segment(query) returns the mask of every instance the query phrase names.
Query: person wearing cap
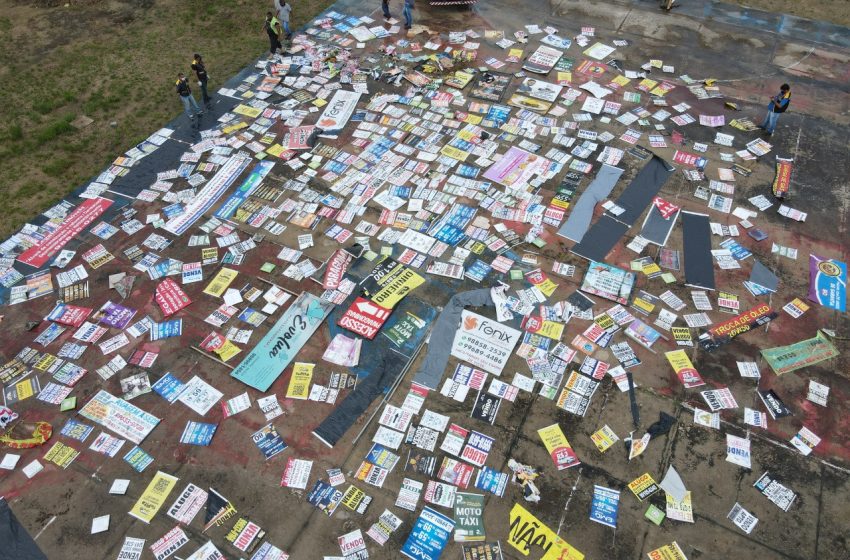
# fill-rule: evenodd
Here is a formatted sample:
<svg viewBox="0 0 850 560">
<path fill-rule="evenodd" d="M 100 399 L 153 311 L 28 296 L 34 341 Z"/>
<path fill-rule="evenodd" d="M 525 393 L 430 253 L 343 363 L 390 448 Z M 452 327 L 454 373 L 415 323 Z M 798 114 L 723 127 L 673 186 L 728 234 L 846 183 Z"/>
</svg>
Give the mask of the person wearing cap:
<svg viewBox="0 0 850 560">
<path fill-rule="evenodd" d="M 186 115 L 193 121 L 195 115 L 202 115 L 203 111 L 193 96 L 186 76 L 182 73 L 178 73 L 176 83 L 176 90 L 183 104 Z M 193 114 L 193 109 L 195 113 Z"/>
<path fill-rule="evenodd" d="M 200 54 L 195 53 L 191 66 L 192 69 L 196 74 L 198 80 L 198 84 L 201 90 L 202 95 L 202 99 L 205 105 L 209 107 L 211 100 L 207 90 L 208 76 L 202 57 Z"/>
<path fill-rule="evenodd" d="M 778 121 L 779 115 L 787 110 L 790 104 L 791 93 L 789 84 L 786 83 L 781 85 L 779 93 L 770 100 L 764 122 L 758 127 L 765 130 L 768 135 L 772 135 L 776 127 Z"/>
</svg>

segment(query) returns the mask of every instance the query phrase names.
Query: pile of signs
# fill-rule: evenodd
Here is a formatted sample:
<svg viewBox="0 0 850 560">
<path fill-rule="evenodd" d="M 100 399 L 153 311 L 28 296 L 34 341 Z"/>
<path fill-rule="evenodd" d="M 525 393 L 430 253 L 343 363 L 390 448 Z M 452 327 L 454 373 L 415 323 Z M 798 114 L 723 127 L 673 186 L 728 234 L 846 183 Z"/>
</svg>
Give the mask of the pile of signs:
<svg viewBox="0 0 850 560">
<path fill-rule="evenodd" d="M 35 449 L 5 454 L 0 465 L 30 479 L 44 469 L 65 469 L 83 453 L 123 459 L 141 493 L 129 515 L 146 522 L 167 516 L 177 525 L 153 542 L 127 535 L 120 557 L 137 559 L 145 547 L 161 560 L 179 551 L 194 560 L 246 553 L 256 560 L 288 558 L 265 534 L 274 517 L 259 523 L 218 491 L 188 482 L 181 491 L 161 444 L 170 425 L 180 444 L 205 447 L 239 432 L 240 422 L 263 426 L 251 434 L 258 460 L 275 462 L 282 486 L 300 494 L 329 518 L 342 506 L 360 528 L 338 536 L 339 550 L 321 550 L 326 557 L 363 558 L 393 538 L 406 558 L 437 559 L 450 540 L 461 543 L 463 559 L 502 558 L 502 545 L 543 558 L 581 559 L 581 530 L 572 530 L 569 543 L 532 511 L 545 491 L 535 469 L 513 460 L 497 426 L 501 411 L 538 397 L 535 410 L 554 419 L 563 411 L 580 423 L 603 388 L 612 384 L 629 397 L 638 429 L 637 387 L 651 374 L 640 365 L 663 351 L 688 399 L 698 391 L 707 409 L 695 407 L 694 423 L 718 430 L 721 409 L 734 425 L 740 417 L 734 392 L 703 377 L 691 360 L 705 364 L 739 337 L 773 321 L 794 322 L 814 303 L 845 313 L 847 265 L 829 256 L 810 255 L 810 290 L 773 309 L 780 279 L 747 248 L 769 237 L 757 217 L 777 204 L 763 194 L 740 201 L 735 186 L 773 147 L 742 135 L 743 124 L 725 121 L 720 88 L 695 81 L 660 60 L 633 61 L 633 69 L 622 70 L 630 43 L 601 40 L 590 26 L 571 38 L 534 24 L 517 31 L 471 29 L 404 38 L 396 22 L 330 11 L 293 39 L 291 52 L 258 62 L 253 74 L 218 94 L 239 101 L 129 204 L 116 211 L 108 189 L 171 134 L 165 129 L 118 160 L 72 203 L 62 202 L 0 245 L 0 279 L 9 306 L 25 304 L 44 318 L 31 332 L 5 320 L 2 346 L 16 345 L 15 354 L 0 368 L 6 420 L 21 414 L 54 422 L 52 439 L 20 436 L 4 420 L 2 443 Z M 658 484 L 649 471 L 620 488 L 585 484 L 592 497 L 590 520 L 616 529 L 620 501 L 666 495 L 645 512 L 648 520 L 694 523 L 693 497 L 672 467 Z M 335 446 L 371 405 L 379 420 L 363 429 L 372 442 L 351 464 L 313 470 L 314 456 L 286 444 L 311 430 L 324 444 Z M 828 333 L 818 331 L 789 346 L 760 350 L 775 375 L 800 370 L 838 355 Z M 601 455 L 622 439 L 633 462 L 670 426 L 617 435 L 604 421 L 587 432 Z M 537 432 L 556 472 L 582 464 L 559 423 L 551 421 Z M 428 339 L 447 365 L 431 383 L 409 383 L 408 369 Z M 765 472 L 755 487 L 786 512 L 795 504 L 795 492 Z M 727 461 L 750 469 L 751 439 L 727 433 Z M 450 294 L 489 289 L 476 309 L 443 307 Z M 771 419 L 794 414 L 772 388 L 758 392 Z M 694 187 L 675 204 L 658 193 L 674 174 Z M 484 528 L 485 509 L 508 511 L 508 533 L 494 534 Z M 792 164 L 779 157 L 774 194 L 785 196 L 791 188 Z M 758 518 L 735 502 L 728 519 L 748 534 Z M 184 526 L 224 527 L 215 541 L 193 543 Z M 790 443 L 809 455 L 821 438 L 803 425 Z M 716 129 L 712 145 L 686 141 L 688 126 Z M 811 379 L 807 400 L 826 407 L 830 387 Z M 672 542 L 650 553 L 651 558 L 685 558 L 685 546 Z M 737 362 L 742 378 L 761 378 L 756 354 Z M 439 313 L 457 313 L 451 332 L 429 332 Z M 746 407 L 743 422 L 765 430 L 766 413 Z M 175 428 L 172 406 L 189 408 L 193 418 Z M 779 202 L 778 214 L 801 222 L 807 215 Z M 640 170 L 614 200 L 624 168 Z M 109 531 L 109 515 L 93 518 L 92 533 Z M 773 253 L 796 260 L 797 249 L 773 244 Z M 734 281 L 723 272 L 750 267 L 746 281 Z M 382 512 L 369 505 L 383 494 L 392 497 Z M 383 394 L 402 396 L 402 402 L 371 404 Z M 562 256 L 558 230 L 577 256 Z M 117 479 L 111 493 L 126 493 L 129 479 Z M 306 423 L 283 422 L 284 408 Z M 592 224 L 598 203 L 606 213 Z M 733 317 L 720 321 L 713 306 Z M 449 402 L 460 414 L 442 414 Z"/>
</svg>

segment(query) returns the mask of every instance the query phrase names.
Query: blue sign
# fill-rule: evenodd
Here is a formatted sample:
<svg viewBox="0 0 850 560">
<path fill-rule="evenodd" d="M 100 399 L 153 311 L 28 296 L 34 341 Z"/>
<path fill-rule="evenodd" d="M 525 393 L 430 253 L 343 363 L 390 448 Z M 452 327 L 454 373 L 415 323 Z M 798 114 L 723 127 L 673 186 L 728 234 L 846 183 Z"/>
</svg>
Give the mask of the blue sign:
<svg viewBox="0 0 850 560">
<path fill-rule="evenodd" d="M 215 214 L 217 218 L 227 219 L 231 217 L 246 198 L 250 196 L 268 174 L 274 165 L 275 161 L 262 161 L 257 163 L 249 175 L 240 186 L 225 201 Z"/>
<path fill-rule="evenodd" d="M 590 519 L 598 523 L 614 528 L 616 528 L 618 514 L 619 498 L 619 491 L 595 485 L 593 498 L 591 506 Z"/>
<path fill-rule="evenodd" d="M 843 262 L 833 259 L 829 259 L 811 254 L 810 259 L 810 285 L 808 297 L 811 301 L 816 302 L 823 306 L 842 312 L 846 312 L 847 288 L 847 265 Z"/>
<path fill-rule="evenodd" d="M 202 446 L 208 446 L 210 443 L 217 428 L 217 424 L 188 421 L 180 439 L 180 443 Z"/>
<path fill-rule="evenodd" d="M 159 379 L 152 387 L 155 392 L 170 403 L 174 403 L 185 388 L 185 384 L 179 379 L 169 372 Z"/>
<path fill-rule="evenodd" d="M 267 460 L 273 457 L 286 449 L 287 445 L 272 424 L 269 424 L 252 434 L 252 439 L 255 444 L 263 454 Z"/>
<path fill-rule="evenodd" d="M 414 560 L 437 560 L 446 546 L 455 525 L 454 520 L 426 506 L 422 511 L 401 550 L 403 555 Z"/>
<path fill-rule="evenodd" d="M 297 354 L 334 307 L 332 303 L 324 301 L 305 291 L 297 298 L 264 337 L 232 372 L 231 376 L 262 392 L 266 392 L 287 366 L 293 361 Z"/>
</svg>

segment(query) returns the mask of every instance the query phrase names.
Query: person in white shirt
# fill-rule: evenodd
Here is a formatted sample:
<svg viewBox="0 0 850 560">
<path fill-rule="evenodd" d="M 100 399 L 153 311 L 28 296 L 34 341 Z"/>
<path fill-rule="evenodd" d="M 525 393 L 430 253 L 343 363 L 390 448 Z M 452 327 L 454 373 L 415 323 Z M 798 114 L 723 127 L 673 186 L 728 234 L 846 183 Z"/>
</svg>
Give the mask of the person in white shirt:
<svg viewBox="0 0 850 560">
<path fill-rule="evenodd" d="M 282 22 L 285 31 L 287 40 L 291 38 L 292 34 L 290 27 L 290 20 L 292 9 L 291 4 L 289 4 L 284 0 L 274 0 L 274 3 L 278 19 Z"/>
</svg>

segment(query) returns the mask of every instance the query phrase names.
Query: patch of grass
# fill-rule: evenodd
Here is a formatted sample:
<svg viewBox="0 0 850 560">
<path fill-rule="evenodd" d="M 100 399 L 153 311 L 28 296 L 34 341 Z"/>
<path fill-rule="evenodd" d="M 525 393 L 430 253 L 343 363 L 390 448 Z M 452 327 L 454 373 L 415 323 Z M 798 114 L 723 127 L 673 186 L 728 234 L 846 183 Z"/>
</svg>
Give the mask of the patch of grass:
<svg viewBox="0 0 850 560">
<path fill-rule="evenodd" d="M 42 167 L 42 171 L 47 175 L 53 177 L 60 177 L 73 165 L 74 161 L 70 158 L 56 158 L 50 160 Z"/>
<path fill-rule="evenodd" d="M 20 124 L 16 123 L 10 125 L 7 129 L 7 140 L 15 142 L 23 139 L 23 129 Z"/>
<path fill-rule="evenodd" d="M 72 132 L 75 130 L 70 123 L 74 118 L 72 114 L 68 114 L 53 122 L 36 133 L 35 138 L 38 143 L 45 143 L 50 142 L 61 136 Z"/>
</svg>

